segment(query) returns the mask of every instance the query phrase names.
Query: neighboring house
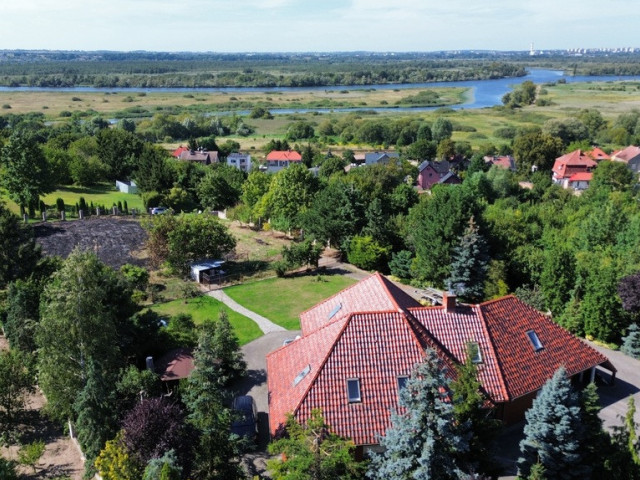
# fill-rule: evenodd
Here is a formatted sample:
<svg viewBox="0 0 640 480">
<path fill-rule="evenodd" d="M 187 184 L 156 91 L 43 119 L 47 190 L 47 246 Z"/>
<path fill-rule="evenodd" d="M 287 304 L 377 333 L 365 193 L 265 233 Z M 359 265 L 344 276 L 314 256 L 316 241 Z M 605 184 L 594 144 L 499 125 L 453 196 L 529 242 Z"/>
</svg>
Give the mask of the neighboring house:
<svg viewBox="0 0 640 480">
<path fill-rule="evenodd" d="M 232 153 L 227 156 L 227 161 L 226 159 L 227 164 L 245 172 L 249 172 L 252 168 L 251 157 L 249 154 L 237 153 Z"/>
<path fill-rule="evenodd" d="M 156 372 L 160 377 L 161 381 L 165 382 L 167 389 L 170 390 L 178 385 L 179 380 L 189 377 L 194 368 L 194 360 L 191 349 L 185 348 L 177 348 L 166 353 L 160 357 L 154 368 L 152 356 L 147 358 L 147 367 Z"/>
<path fill-rule="evenodd" d="M 116 187 L 119 191 L 123 193 L 136 194 L 138 193 L 138 189 L 137 186 L 134 181 L 118 181 L 118 180 L 114 183 L 116 183 Z"/>
<path fill-rule="evenodd" d="M 624 149 L 614 152 L 611 156 L 611 160 L 625 163 L 631 171 L 635 173 L 636 175 L 640 174 L 640 147 L 634 146 L 629 146 Z"/>
<path fill-rule="evenodd" d="M 182 153 L 189 150 L 190 149 L 181 145 L 177 148 L 177 149 L 172 152 L 172 156 L 176 158 L 179 158 Z"/>
<path fill-rule="evenodd" d="M 321 408 L 326 421 L 337 434 L 352 439 L 362 452 L 366 446 L 376 445 L 391 423 L 390 413 L 398 407 L 398 392 L 416 365 L 424 359 L 425 349 L 435 350 L 450 377 L 455 377 L 454 365 L 471 361 L 477 364 L 479 382 L 495 407 L 496 417 L 508 424 L 520 421 L 541 387 L 561 365 L 576 382 L 594 380 L 597 367 L 603 367 L 610 372 L 600 374 L 614 380 L 616 371 L 607 358 L 559 326 L 549 318 L 512 296 L 475 305 L 457 305 L 455 297 L 445 294 L 442 306 L 424 307 L 385 277 L 376 273 L 300 314 L 302 337 L 267 355 L 267 368 L 270 433 L 275 434 L 281 430 L 289 412 L 300 422 L 308 419 L 313 409 Z"/>
<path fill-rule="evenodd" d="M 368 165 L 383 164 L 388 164 L 391 159 L 398 159 L 400 155 L 396 152 L 369 152 L 365 154 L 365 165 L 370 166 Z"/>
<path fill-rule="evenodd" d="M 361 166 L 359 165 L 364 165 L 366 160 L 366 154 L 364 153 L 355 153 L 354 155 L 354 159 L 353 163 L 356 165 Z"/>
<path fill-rule="evenodd" d="M 586 152 L 592 159 L 598 162 L 605 160 L 611 160 L 611 157 L 598 147 L 594 147 L 591 151 Z"/>
<path fill-rule="evenodd" d="M 302 158 L 300 153 L 291 150 L 283 151 L 278 151 L 274 150 L 267 155 L 265 163 L 259 168 L 269 173 L 274 173 L 288 167 L 292 164 L 301 162 Z"/>
<path fill-rule="evenodd" d="M 461 183 L 459 177 L 450 171 L 451 166 L 448 161 L 443 161 L 439 162 L 435 161 L 423 161 L 418 168 L 419 173 L 418 175 L 417 184 L 421 189 L 426 190 L 431 189 L 433 185 L 440 183 Z"/>
<path fill-rule="evenodd" d="M 209 151 L 202 149 L 195 150 L 191 150 L 181 147 L 174 151 L 174 155 L 178 160 L 183 161 L 198 163 L 204 165 L 208 165 L 219 162 L 218 151 Z"/>
<path fill-rule="evenodd" d="M 569 182 L 573 174 L 591 172 L 597 165 L 596 161 L 592 159 L 589 155 L 579 150 L 575 150 L 556 159 L 552 171 L 553 172 L 552 177 L 553 183 L 561 185 L 564 189 L 569 188 Z"/>
<path fill-rule="evenodd" d="M 585 190 L 588 188 L 593 176 L 593 172 L 580 172 L 572 175 L 569 179 L 568 183 L 568 187 L 578 191 Z"/>
<path fill-rule="evenodd" d="M 506 169 L 513 171 L 516 171 L 516 166 L 514 158 L 510 154 L 505 156 L 485 156 L 484 159 L 485 163 L 499 168 Z"/>
</svg>

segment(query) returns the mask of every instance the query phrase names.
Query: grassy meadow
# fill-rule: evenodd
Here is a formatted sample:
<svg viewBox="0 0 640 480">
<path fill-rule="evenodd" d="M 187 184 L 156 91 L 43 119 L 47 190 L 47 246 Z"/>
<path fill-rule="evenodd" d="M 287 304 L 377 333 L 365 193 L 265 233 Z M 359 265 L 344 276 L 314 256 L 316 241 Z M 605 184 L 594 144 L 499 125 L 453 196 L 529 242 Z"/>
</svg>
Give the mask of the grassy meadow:
<svg viewBox="0 0 640 480">
<path fill-rule="evenodd" d="M 225 289 L 225 293 L 245 307 L 267 318 L 273 322 L 289 330 L 298 330 L 300 326 L 298 316 L 304 311 L 341 290 L 353 284 L 355 280 L 349 277 L 340 275 L 302 275 L 302 276 L 283 278 L 272 278 L 231 287 Z"/>
</svg>

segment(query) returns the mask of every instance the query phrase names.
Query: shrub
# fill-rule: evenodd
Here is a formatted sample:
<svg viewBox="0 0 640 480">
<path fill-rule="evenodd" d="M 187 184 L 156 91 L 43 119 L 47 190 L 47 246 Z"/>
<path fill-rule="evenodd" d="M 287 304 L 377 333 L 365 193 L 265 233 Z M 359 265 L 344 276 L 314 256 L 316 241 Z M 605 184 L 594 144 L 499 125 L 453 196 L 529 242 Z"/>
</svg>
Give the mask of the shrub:
<svg viewBox="0 0 640 480">
<path fill-rule="evenodd" d="M 389 247 L 382 246 L 370 236 L 355 236 L 349 243 L 347 255 L 348 261 L 358 267 L 367 270 L 379 270 L 383 269 L 387 261 L 390 249 Z"/>
<path fill-rule="evenodd" d="M 2 109 L 11 109 L 11 106 L 8 104 L 3 104 L 2 107 Z"/>
</svg>

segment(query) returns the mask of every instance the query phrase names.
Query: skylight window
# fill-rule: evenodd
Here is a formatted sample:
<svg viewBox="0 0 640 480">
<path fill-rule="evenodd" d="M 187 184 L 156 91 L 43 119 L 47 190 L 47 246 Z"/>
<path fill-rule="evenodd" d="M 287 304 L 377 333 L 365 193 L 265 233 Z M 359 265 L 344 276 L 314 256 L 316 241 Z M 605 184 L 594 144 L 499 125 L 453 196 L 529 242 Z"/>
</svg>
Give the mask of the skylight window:
<svg viewBox="0 0 640 480">
<path fill-rule="evenodd" d="M 347 379 L 347 386 L 348 400 L 350 403 L 359 402 L 361 401 L 360 380 L 356 378 L 354 379 Z"/>
<path fill-rule="evenodd" d="M 535 331 L 531 330 L 530 330 L 526 332 L 529 339 L 535 351 L 538 351 L 543 349 L 544 348 L 542 344 Z"/>
<path fill-rule="evenodd" d="M 342 304 L 340 303 L 339 303 L 332 309 L 328 316 L 328 320 L 332 319 L 340 310 L 342 308 Z"/>
<path fill-rule="evenodd" d="M 468 342 L 468 357 L 474 364 L 478 364 L 483 362 L 482 355 L 478 342 Z"/>
<path fill-rule="evenodd" d="M 310 365 L 307 365 L 295 378 L 293 384 L 293 386 L 297 386 L 306 376 L 310 371 L 311 369 Z"/>
<path fill-rule="evenodd" d="M 408 380 L 408 376 L 398 376 L 397 378 L 398 392 L 405 388 Z"/>
</svg>

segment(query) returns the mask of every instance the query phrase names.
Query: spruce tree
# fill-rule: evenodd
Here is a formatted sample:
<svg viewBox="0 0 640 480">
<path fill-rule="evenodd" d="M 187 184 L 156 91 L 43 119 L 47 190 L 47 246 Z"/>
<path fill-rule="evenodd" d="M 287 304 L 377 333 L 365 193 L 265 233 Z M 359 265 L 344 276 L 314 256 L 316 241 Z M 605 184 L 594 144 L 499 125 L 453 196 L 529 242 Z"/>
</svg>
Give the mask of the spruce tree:
<svg viewBox="0 0 640 480">
<path fill-rule="evenodd" d="M 199 439 L 195 451 L 195 459 L 192 474 L 196 480 L 209 480 L 242 478 L 242 473 L 236 461 L 237 445 L 230 437 L 231 413 L 225 405 L 225 394 L 223 388 L 226 379 L 219 361 L 215 337 L 215 324 L 207 321 L 201 328 L 198 345 L 194 353 L 194 369 L 188 380 L 184 400 L 189 413 L 188 422 L 198 431 Z"/>
<path fill-rule="evenodd" d="M 241 377 L 246 373 L 246 363 L 243 359 L 238 340 L 229 321 L 226 311 L 221 311 L 217 320 L 214 324 L 213 339 L 213 343 L 217 357 L 220 362 L 221 372 L 225 379 L 225 383 L 228 384 Z"/>
<path fill-rule="evenodd" d="M 543 387 L 531 407 L 526 413 L 525 437 L 520 443 L 521 456 L 518 460 L 519 475 L 526 478 L 530 475 L 533 465 L 540 462 L 544 468 L 548 478 L 559 479 L 583 479 L 588 477 L 590 473 L 589 468 L 584 465 L 584 450 L 581 443 L 583 432 L 581 424 L 581 412 L 578 396 L 573 392 L 565 370 L 561 367 Z"/>
<path fill-rule="evenodd" d="M 621 347 L 621 351 L 634 358 L 640 359 L 640 327 L 635 322 L 628 327 L 627 332 L 628 330 L 627 336 L 623 337 L 623 344 Z"/>
<path fill-rule="evenodd" d="M 451 264 L 451 272 L 448 282 L 451 286 L 450 288 L 464 301 L 476 302 L 484 299 L 484 284 L 487 272 L 489 258 L 487 252 L 487 247 L 483 237 L 479 233 L 478 228 L 474 221 L 474 217 L 470 217 L 467 229 L 459 241 L 458 246 L 454 248 L 453 260 Z"/>
<path fill-rule="evenodd" d="M 467 424 L 460 425 L 456 422 L 452 403 L 450 399 L 449 384 L 441 363 L 434 352 L 428 351 L 424 362 L 416 366 L 405 386 L 400 392 L 400 410 L 392 413 L 392 425 L 380 443 L 386 450 L 381 454 L 373 454 L 367 475 L 371 480 L 393 480 L 410 479 L 451 480 L 459 478 L 463 475 L 455 458 L 468 450 Z"/>
</svg>

